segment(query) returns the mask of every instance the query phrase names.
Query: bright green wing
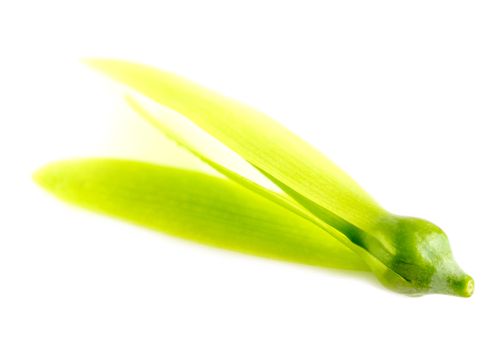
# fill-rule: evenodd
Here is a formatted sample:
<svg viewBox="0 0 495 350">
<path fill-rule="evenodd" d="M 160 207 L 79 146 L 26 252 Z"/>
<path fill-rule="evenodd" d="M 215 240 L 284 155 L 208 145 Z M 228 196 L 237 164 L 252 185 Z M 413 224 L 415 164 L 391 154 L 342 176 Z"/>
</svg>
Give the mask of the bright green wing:
<svg viewBox="0 0 495 350">
<path fill-rule="evenodd" d="M 318 206 L 323 210 L 320 219 L 327 220 L 328 216 L 341 218 L 345 225 L 350 224 L 364 230 L 374 225 L 386 212 L 345 173 L 318 151 L 278 123 L 256 110 L 206 89 L 176 75 L 142 65 L 117 60 L 92 59 L 87 61 L 89 65 L 107 74 L 116 80 L 127 85 L 155 101 L 185 116 L 241 156 L 251 164 L 293 193 L 297 193 L 306 202 Z"/>
<path fill-rule="evenodd" d="M 86 208 L 180 237 L 214 246 L 256 255 L 324 267 L 360 270 L 369 270 L 360 258 L 321 229 L 278 205 L 230 181 L 197 172 L 133 161 L 102 159 L 90 159 L 58 162 L 44 167 L 35 174 L 36 181 L 59 198 Z"/>
<path fill-rule="evenodd" d="M 217 148 L 212 146 L 217 140 L 212 138 L 202 137 L 205 132 L 198 134 L 188 125 L 181 122 L 179 118 L 162 110 L 154 110 L 152 111 L 145 107 L 137 100 L 131 96 L 127 96 L 126 100 L 130 107 L 141 117 L 155 127 L 168 138 L 179 146 L 185 149 L 200 160 L 211 167 L 222 175 L 237 183 L 245 188 L 250 190 L 283 207 L 299 216 L 308 220 L 330 233 L 344 244 L 349 246 L 349 241 L 344 238 L 343 234 L 314 215 L 303 206 L 286 195 L 270 190 L 258 182 L 245 176 L 242 171 L 249 171 L 241 166 L 236 167 L 230 158 L 228 153 L 223 152 L 225 147 Z"/>
<path fill-rule="evenodd" d="M 379 220 L 388 214 L 382 209 L 342 171 L 314 149 L 268 117 L 239 104 L 168 73 L 164 73 L 145 66 L 118 61 L 93 60 L 89 63 L 132 87 L 159 104 L 180 114 L 169 116 L 163 108 L 150 110 L 133 98 L 127 99 L 131 106 L 136 112 L 171 139 L 222 174 L 251 190 L 295 213 L 321 228 L 357 254 L 380 275 L 388 274 L 396 286 L 407 282 L 388 268 L 390 253 L 374 236 L 367 233 Z M 291 197 L 290 198 L 271 191 L 248 179 L 230 165 L 222 163 L 227 158 L 221 147 L 209 147 L 219 141 L 236 153 Z M 326 180 L 329 187 L 325 189 L 327 195 L 314 193 L 311 185 L 313 180 L 320 184 Z M 189 126 L 181 124 L 182 117 L 188 117 L 190 124 L 194 125 L 213 137 L 197 141 L 204 136 Z M 298 173 L 298 160 L 308 168 L 313 160 L 315 171 L 309 170 L 309 175 L 305 177 L 303 172 Z M 293 149 L 301 151 L 298 146 L 309 152 L 305 158 L 301 155 L 296 157 L 289 151 Z M 244 144 L 241 135 L 252 134 L 258 141 L 253 143 L 246 138 Z M 281 153 L 278 159 L 270 159 L 270 153 L 275 158 L 273 151 Z M 271 134 L 277 135 L 282 145 L 275 143 Z M 318 159 L 322 161 L 323 167 L 318 168 Z M 217 126 L 223 133 L 214 133 Z M 226 121 L 224 128 L 218 120 Z M 209 121 L 216 127 L 210 128 Z M 169 98 L 171 103 L 164 104 Z M 224 118 L 217 120 L 216 115 Z M 248 123 L 251 119 L 257 123 Z M 272 174 L 267 169 L 274 169 Z M 331 172 L 323 175 L 326 170 Z M 337 193 L 333 198 L 331 193 Z M 164 87 L 168 84 L 168 90 Z M 288 179 L 286 183 L 282 179 Z M 160 94 L 162 88 L 164 93 Z"/>
<path fill-rule="evenodd" d="M 61 197 L 84 206 L 145 225 L 228 248 L 324 266 L 329 258 L 334 264 L 361 269 L 364 261 L 383 284 L 391 289 L 408 294 L 442 293 L 466 296 L 472 295 L 474 284 L 472 278 L 461 270 L 453 257 L 447 237 L 440 228 L 425 220 L 393 215 L 382 209 L 346 174 L 311 146 L 265 115 L 235 101 L 224 97 L 177 76 L 138 64 L 112 60 L 89 60 L 89 64 L 132 88 L 146 97 L 176 113 L 175 117 L 165 121 L 137 102 L 129 101 L 136 111 L 170 138 L 221 173 L 244 187 L 239 187 L 233 182 L 211 177 L 206 181 L 184 172 L 171 176 L 172 170 L 162 171 L 160 167 L 133 162 L 93 161 L 58 164 L 44 170 L 38 177 L 43 184 Z M 231 166 L 232 158 L 241 159 L 243 171 Z M 243 172 L 249 169 L 262 178 L 254 181 Z M 235 195 L 228 187 L 233 186 L 238 191 L 244 191 L 242 196 Z M 186 121 L 192 125 L 180 125 L 179 120 Z M 204 140 L 200 135 L 207 135 L 212 140 Z M 215 181 L 230 185 L 216 186 Z M 269 188 L 274 184 L 279 188 L 274 191 Z M 259 182 L 270 180 L 267 186 Z M 276 193 L 280 189 L 288 195 Z M 232 152 L 231 157 L 222 150 Z"/>
</svg>

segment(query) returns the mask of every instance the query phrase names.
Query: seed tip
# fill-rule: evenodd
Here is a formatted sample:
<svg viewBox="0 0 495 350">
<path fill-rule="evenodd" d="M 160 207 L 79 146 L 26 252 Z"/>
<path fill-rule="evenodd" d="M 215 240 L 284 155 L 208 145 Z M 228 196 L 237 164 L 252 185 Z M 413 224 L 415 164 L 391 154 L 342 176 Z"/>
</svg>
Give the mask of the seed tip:
<svg viewBox="0 0 495 350">
<path fill-rule="evenodd" d="M 468 276 L 467 277 L 464 290 L 464 295 L 462 296 L 469 297 L 473 294 L 474 290 L 474 281 L 472 277 Z"/>
</svg>

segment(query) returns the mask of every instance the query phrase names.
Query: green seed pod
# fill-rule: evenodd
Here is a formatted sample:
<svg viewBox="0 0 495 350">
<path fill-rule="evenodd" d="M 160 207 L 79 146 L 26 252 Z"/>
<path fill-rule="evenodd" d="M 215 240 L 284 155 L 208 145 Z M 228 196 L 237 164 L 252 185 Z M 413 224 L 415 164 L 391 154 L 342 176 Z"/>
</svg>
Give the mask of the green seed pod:
<svg viewBox="0 0 495 350">
<path fill-rule="evenodd" d="M 439 293 L 468 297 L 473 293 L 474 285 L 473 279 L 462 271 L 454 260 L 447 237 L 442 230 L 430 222 L 420 219 L 393 215 L 384 209 L 348 175 L 316 149 L 266 115 L 239 102 L 218 94 L 177 75 L 142 65 L 125 61 L 92 59 L 87 61 L 89 65 L 132 89 L 133 93 L 145 98 L 143 103 L 132 97 L 128 97 L 129 104 L 138 114 L 172 140 L 231 181 L 258 195 L 302 219 L 317 232 L 323 232 L 333 239 L 332 244 L 341 244 L 346 257 L 350 253 L 361 259 L 385 286 L 395 291 L 411 295 Z M 225 158 L 232 153 L 242 161 L 244 165 L 277 187 L 275 191 L 254 180 L 238 169 L 234 169 Z M 290 246 L 291 257 L 295 251 L 307 261 L 317 252 L 307 252 L 303 254 L 285 239 L 278 239 L 276 246 Z M 93 192 L 72 196 L 70 200 L 85 205 L 83 198 L 94 198 Z M 118 210 L 118 214 L 128 214 L 135 212 Z M 165 116 L 164 109 L 169 112 L 173 110 L 175 114 Z M 106 183 L 108 179 L 104 176 L 98 180 Z M 219 150 L 229 150 L 225 154 L 219 155 Z M 253 246 L 255 241 L 245 241 Z M 144 224 L 154 221 L 148 218 Z M 279 228 L 276 232 L 286 232 Z"/>
<path fill-rule="evenodd" d="M 400 292 L 415 295 L 434 293 L 449 294 L 468 297 L 474 292 L 474 282 L 472 278 L 463 272 L 454 259 L 447 236 L 439 227 L 423 219 L 390 215 L 381 220 L 373 229 L 371 234 L 367 236 L 369 240 L 365 240 L 363 247 L 389 268 L 396 274 L 376 270 L 377 276 L 384 285 Z M 397 275 L 403 278 L 407 283 L 398 280 Z"/>
</svg>

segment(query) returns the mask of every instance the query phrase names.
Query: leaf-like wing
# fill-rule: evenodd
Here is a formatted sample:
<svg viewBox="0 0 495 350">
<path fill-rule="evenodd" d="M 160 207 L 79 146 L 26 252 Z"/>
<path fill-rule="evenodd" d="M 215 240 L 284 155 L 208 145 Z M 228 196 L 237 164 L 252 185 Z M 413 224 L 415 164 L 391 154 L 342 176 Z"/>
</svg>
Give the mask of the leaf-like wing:
<svg viewBox="0 0 495 350">
<path fill-rule="evenodd" d="M 153 113 L 149 113 L 138 103 L 130 101 L 135 110 L 163 132 L 221 173 L 247 188 L 299 215 L 321 228 L 353 251 L 366 262 L 383 284 L 395 290 L 416 292 L 407 279 L 394 270 L 395 259 L 394 241 L 381 240 L 375 233 L 377 224 L 390 218 L 390 214 L 378 205 L 347 175 L 323 155 L 279 124 L 265 115 L 235 101 L 224 97 L 177 76 L 142 65 L 120 61 L 106 60 L 90 60 L 88 63 L 157 103 L 180 114 L 177 118 L 187 117 L 191 122 L 238 155 L 291 197 L 281 196 L 254 182 L 249 182 L 239 173 L 205 155 L 201 145 L 196 147 L 190 145 L 195 136 L 185 129 L 178 130 L 173 120 L 162 120 Z"/>
<path fill-rule="evenodd" d="M 211 91 L 176 75 L 143 65 L 118 60 L 92 59 L 87 61 L 88 64 L 155 101 L 185 116 L 241 156 L 251 164 L 291 191 L 308 201 L 317 205 L 325 212 L 322 219 L 329 213 L 361 229 L 372 227 L 380 217 L 387 213 L 344 172 L 322 154 L 290 131 L 264 114 L 236 101 Z"/>
<path fill-rule="evenodd" d="M 355 254 L 321 229 L 301 217 L 230 181 L 198 172 L 133 161 L 105 159 L 88 159 L 63 161 L 48 165 L 37 172 L 34 177 L 38 183 L 61 199 L 89 209 L 180 237 L 214 246 L 256 255 L 324 267 L 360 270 L 369 270 L 363 261 Z"/>
<path fill-rule="evenodd" d="M 182 123 L 178 116 L 172 115 L 161 109 L 152 111 L 141 103 L 136 99 L 130 96 L 126 96 L 126 100 L 130 107 L 141 117 L 157 129 L 170 140 L 186 150 L 222 175 L 242 186 L 254 192 L 298 215 L 310 221 L 316 225 L 331 233 L 335 237 L 345 244 L 349 244 L 342 234 L 333 227 L 316 217 L 307 209 L 291 198 L 283 194 L 273 191 L 256 181 L 246 176 L 244 172 L 249 172 L 250 168 L 249 164 L 240 164 L 236 159 L 232 160 L 232 155 L 225 151 L 225 146 L 218 147 L 218 141 L 212 137 L 208 137 L 204 132 L 199 132 L 186 123 Z"/>
</svg>

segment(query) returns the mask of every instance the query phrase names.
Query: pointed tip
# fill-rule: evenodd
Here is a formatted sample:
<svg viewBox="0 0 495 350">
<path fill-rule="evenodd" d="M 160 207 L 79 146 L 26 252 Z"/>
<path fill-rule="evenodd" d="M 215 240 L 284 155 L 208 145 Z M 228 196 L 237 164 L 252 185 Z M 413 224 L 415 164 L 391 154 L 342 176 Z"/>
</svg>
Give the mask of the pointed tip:
<svg viewBox="0 0 495 350">
<path fill-rule="evenodd" d="M 118 82 L 125 83 L 132 75 L 133 69 L 136 69 L 136 67 L 143 67 L 133 63 L 129 61 L 112 58 L 94 57 L 87 57 L 80 60 L 82 64 L 94 71 L 110 78 Z"/>
<path fill-rule="evenodd" d="M 473 295 L 475 285 L 472 277 L 468 275 L 464 275 L 463 277 L 457 280 L 453 283 L 452 282 L 452 287 L 455 295 L 467 298 Z"/>
<path fill-rule="evenodd" d="M 93 69 L 101 69 L 101 65 L 110 60 L 106 59 L 93 57 L 85 57 L 80 59 L 80 62 L 85 65 Z"/>
<path fill-rule="evenodd" d="M 85 65 L 90 66 L 92 66 L 93 63 L 99 59 L 96 58 L 88 57 L 84 57 L 80 59 L 80 62 Z"/>
<path fill-rule="evenodd" d="M 472 277 L 469 276 L 468 275 L 464 284 L 464 287 L 462 296 L 466 297 L 470 297 L 473 294 L 474 290 L 474 281 Z"/>
<path fill-rule="evenodd" d="M 45 165 L 33 172 L 32 177 L 33 181 L 41 187 L 50 192 L 56 194 L 62 191 L 66 187 L 68 178 L 67 176 L 73 171 L 74 166 L 74 162 L 69 160 L 61 160 L 63 161 L 58 161 Z"/>
<path fill-rule="evenodd" d="M 52 164 L 50 164 L 42 167 L 33 172 L 32 177 L 33 181 L 41 187 L 46 188 L 44 189 L 49 189 L 52 187 L 53 181 L 53 175 L 52 168 L 53 168 Z"/>
<path fill-rule="evenodd" d="M 119 62 L 121 64 L 126 62 L 117 59 L 98 57 L 86 57 L 80 59 L 80 62 L 86 66 L 94 70 L 102 72 L 107 72 L 108 74 L 108 70 L 114 69 L 118 66 Z"/>
</svg>

